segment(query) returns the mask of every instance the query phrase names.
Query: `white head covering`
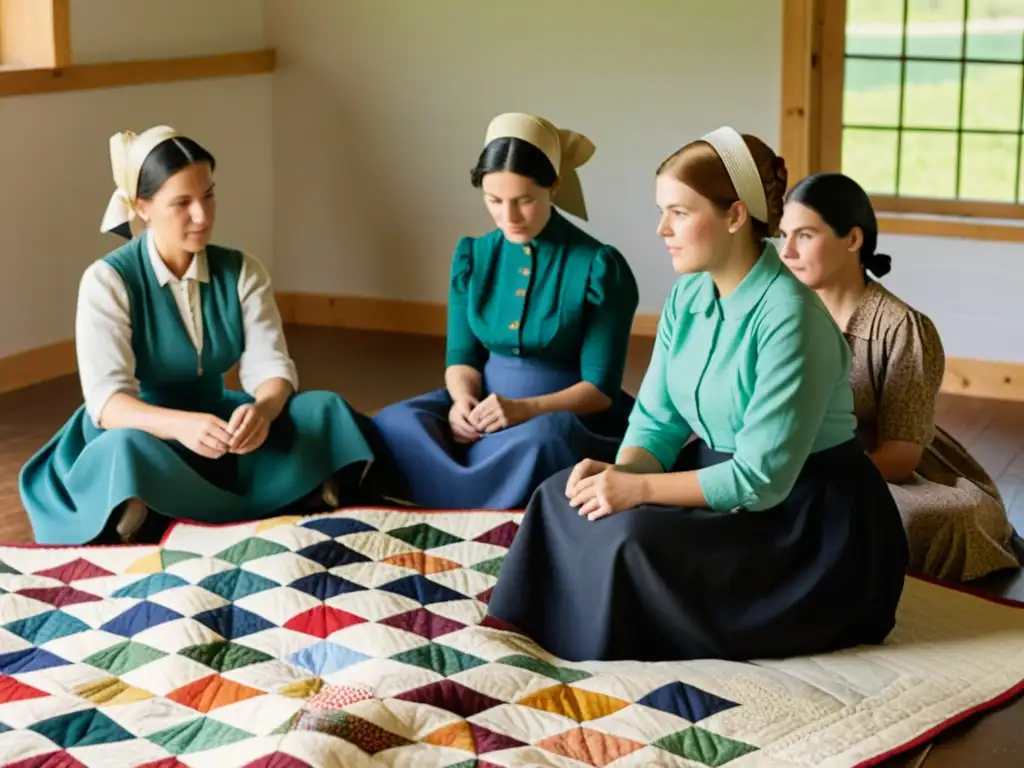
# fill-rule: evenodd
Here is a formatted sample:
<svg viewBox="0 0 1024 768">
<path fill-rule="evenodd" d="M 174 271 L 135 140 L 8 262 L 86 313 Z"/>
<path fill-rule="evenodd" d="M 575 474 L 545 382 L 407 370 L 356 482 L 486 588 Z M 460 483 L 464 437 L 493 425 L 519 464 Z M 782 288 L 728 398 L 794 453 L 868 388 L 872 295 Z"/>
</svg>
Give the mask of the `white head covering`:
<svg viewBox="0 0 1024 768">
<path fill-rule="evenodd" d="M 488 126 L 484 146 L 498 138 L 517 138 L 534 146 L 544 153 L 556 171 L 560 184 L 553 197 L 553 203 L 560 208 L 586 221 L 587 211 L 580 181 L 576 169 L 586 163 L 593 155 L 596 148 L 586 136 L 569 130 L 559 129 L 546 119 L 523 113 L 505 113 L 494 118 Z"/>
<path fill-rule="evenodd" d="M 139 176 L 142 165 L 152 150 L 162 142 L 180 135 L 176 130 L 168 126 L 155 126 L 138 135 L 130 131 L 124 131 L 111 136 L 109 141 L 112 172 L 115 185 L 115 190 L 110 199 L 101 224 L 101 232 L 110 232 L 118 229 L 131 222 L 135 215 L 135 205 Z"/>
<path fill-rule="evenodd" d="M 731 127 L 722 127 L 705 135 L 702 139 L 711 145 L 721 157 L 740 200 L 746 205 L 752 218 L 768 224 L 768 207 L 763 183 L 755 161 L 741 134 Z"/>
</svg>

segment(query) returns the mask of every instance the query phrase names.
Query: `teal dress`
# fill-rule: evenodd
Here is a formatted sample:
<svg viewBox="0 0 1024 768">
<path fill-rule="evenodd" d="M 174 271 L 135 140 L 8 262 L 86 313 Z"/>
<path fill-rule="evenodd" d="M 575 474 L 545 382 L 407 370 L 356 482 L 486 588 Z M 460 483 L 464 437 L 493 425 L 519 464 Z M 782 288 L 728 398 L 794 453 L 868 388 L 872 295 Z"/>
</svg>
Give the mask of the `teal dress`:
<svg viewBox="0 0 1024 768">
<path fill-rule="evenodd" d="M 139 498 L 158 515 L 207 523 L 239 522 L 272 515 L 303 498 L 340 470 L 351 466 L 357 476 L 374 458 L 350 407 L 335 393 L 317 391 L 294 394 L 271 426 L 265 443 L 253 453 L 210 459 L 197 455 L 176 441 L 166 441 L 134 428 L 105 430 L 94 425 L 83 403 L 53 438 L 23 466 L 18 485 L 37 543 L 75 545 L 92 541 L 103 531 L 113 511 L 129 498 Z M 238 251 L 208 245 L 209 281 L 199 287 L 204 329 L 201 357 L 189 337 L 169 289 L 159 284 L 146 249 L 146 237 L 138 237 L 104 258 L 123 280 L 130 304 L 131 339 L 141 400 L 154 406 L 213 414 L 227 421 L 238 406 L 254 399 L 247 394 L 225 389 L 224 376 L 240 359 L 245 345 L 242 309 L 237 287 L 244 256 Z"/>
<path fill-rule="evenodd" d="M 639 291 L 628 261 L 614 248 L 600 242 L 553 210 L 549 222 L 533 241 L 523 244 L 510 243 L 497 229 L 480 238 L 463 238 L 456 248 L 451 269 L 446 364 L 471 366 L 483 374 L 481 400 L 492 392 L 511 399 L 543 396 L 586 381 L 608 396 L 612 405 L 602 413 L 580 418 L 569 411 L 550 413 L 483 437 L 467 447 L 453 441 L 447 415 L 453 403 L 445 388 L 387 407 L 373 417 L 383 446 L 400 476 L 395 493 L 422 507 L 508 509 L 523 506 L 537 485 L 547 477 L 589 455 L 613 457 L 624 432 L 632 398 L 620 389 Z"/>
<path fill-rule="evenodd" d="M 566 471 L 550 478 L 531 499 L 522 524 L 507 555 L 488 607 L 491 615 L 530 636 L 552 654 L 568 660 L 678 660 L 702 658 L 750 659 L 822 653 L 857 644 L 881 642 L 892 628 L 909 557 L 901 519 L 886 482 L 856 441 L 848 344 L 819 298 L 784 267 L 773 245 L 767 242 L 758 260 L 734 292 L 721 298 L 707 273 L 682 276 L 669 295 L 659 323 L 654 351 L 621 446 L 645 449 L 668 472 L 694 471 L 707 508 L 642 505 L 593 521 L 582 518 L 565 497 Z"/>
</svg>

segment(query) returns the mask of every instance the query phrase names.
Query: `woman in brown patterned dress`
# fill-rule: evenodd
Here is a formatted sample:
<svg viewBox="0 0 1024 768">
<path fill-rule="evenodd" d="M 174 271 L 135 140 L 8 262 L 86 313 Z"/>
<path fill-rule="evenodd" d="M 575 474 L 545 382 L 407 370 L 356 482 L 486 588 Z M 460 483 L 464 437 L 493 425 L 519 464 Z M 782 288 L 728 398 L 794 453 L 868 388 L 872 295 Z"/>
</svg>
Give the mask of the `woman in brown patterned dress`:
<svg viewBox="0 0 1024 768">
<path fill-rule="evenodd" d="M 852 383 L 860 441 L 889 484 L 906 526 L 913 570 L 947 580 L 972 580 L 1000 569 L 1019 566 L 1010 544 L 1013 533 L 1000 493 L 989 475 L 955 438 L 935 424 L 935 405 L 946 363 L 941 339 L 931 319 L 896 297 L 867 274 L 881 277 L 890 270 L 891 258 L 877 252 L 877 222 L 868 196 L 856 182 L 842 174 L 826 173 L 805 178 L 788 193 L 781 229 L 784 240 L 783 260 L 800 280 L 817 292 L 848 339 L 852 353 Z"/>
</svg>

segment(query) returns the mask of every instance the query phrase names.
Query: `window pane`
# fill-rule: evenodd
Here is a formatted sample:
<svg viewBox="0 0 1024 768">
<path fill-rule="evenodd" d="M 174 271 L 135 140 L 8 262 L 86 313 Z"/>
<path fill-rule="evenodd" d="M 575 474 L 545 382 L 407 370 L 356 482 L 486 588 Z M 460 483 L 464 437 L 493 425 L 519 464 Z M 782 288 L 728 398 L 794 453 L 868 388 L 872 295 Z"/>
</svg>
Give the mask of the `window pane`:
<svg viewBox="0 0 1024 768">
<path fill-rule="evenodd" d="M 900 155 L 900 177 L 898 194 L 907 196 L 942 198 L 955 198 L 957 154 L 957 134 L 904 131 Z"/>
<path fill-rule="evenodd" d="M 966 64 L 964 102 L 964 128 L 971 129 L 1016 130 L 1020 120 L 1021 88 L 1024 65 L 1016 64 Z"/>
<path fill-rule="evenodd" d="M 1018 146 L 1018 137 L 967 134 L 963 135 L 960 198 L 1014 203 L 1016 180 L 1016 161 Z"/>
<path fill-rule="evenodd" d="M 965 0 L 909 0 L 907 19 L 907 45 L 906 52 L 908 56 L 922 56 L 960 59 L 962 54 L 963 28 L 965 17 Z M 886 0 L 893 3 L 898 4 L 900 0 Z M 979 0 L 974 0 L 972 4 L 977 4 Z"/>
<path fill-rule="evenodd" d="M 896 128 L 899 124 L 900 82 L 900 63 L 895 61 L 882 61 L 847 59 L 845 69 L 843 123 L 854 125 L 882 125 Z"/>
<path fill-rule="evenodd" d="M 908 61 L 906 65 L 906 89 L 903 125 L 909 127 L 950 128 L 957 129 L 959 122 L 960 85 L 961 65 L 957 62 L 930 62 Z"/>
<path fill-rule="evenodd" d="M 903 3 L 897 0 L 848 0 L 847 5 L 846 38 L 846 54 L 901 55 L 902 49 Z"/>
<path fill-rule="evenodd" d="M 1024 60 L 1024 7 L 1017 3 L 1017 8 L 1013 8 L 1014 3 L 1004 3 L 982 0 L 972 0 L 969 11 L 970 15 L 968 26 L 967 49 L 967 58 L 999 59 L 1018 62 Z"/>
<path fill-rule="evenodd" d="M 843 133 L 842 160 L 842 171 L 856 180 L 868 193 L 893 195 L 896 191 L 896 160 L 897 130 L 870 130 L 846 129 Z"/>
</svg>

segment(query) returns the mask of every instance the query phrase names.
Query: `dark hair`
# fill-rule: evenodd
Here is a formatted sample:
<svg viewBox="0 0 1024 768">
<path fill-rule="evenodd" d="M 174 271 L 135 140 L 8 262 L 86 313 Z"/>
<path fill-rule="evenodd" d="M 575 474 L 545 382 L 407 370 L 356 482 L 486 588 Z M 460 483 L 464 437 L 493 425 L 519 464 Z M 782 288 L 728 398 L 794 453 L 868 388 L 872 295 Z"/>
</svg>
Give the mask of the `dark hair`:
<svg viewBox="0 0 1024 768">
<path fill-rule="evenodd" d="M 738 194 L 721 157 L 711 144 L 703 140 L 697 140 L 679 149 L 665 160 L 657 169 L 656 177 L 666 173 L 694 190 L 725 212 L 740 199 Z M 768 221 L 764 223 L 751 217 L 752 231 L 756 243 L 775 235 L 782 215 L 783 197 L 788 181 L 788 172 L 783 158 L 777 155 L 762 140 L 743 133 L 742 137 L 757 167 L 766 198 Z"/>
<path fill-rule="evenodd" d="M 142 164 L 139 174 L 136 197 L 145 200 L 151 199 L 169 178 L 190 165 L 205 162 L 210 164 L 212 171 L 217 166 L 213 155 L 192 139 L 180 136 L 167 139 L 156 146 L 149 154 Z"/>
<path fill-rule="evenodd" d="M 861 268 L 880 278 L 891 270 L 891 256 L 877 252 L 878 229 L 877 220 L 869 196 L 856 181 L 840 173 L 829 172 L 812 175 L 800 181 L 787 195 L 786 202 L 798 203 L 815 211 L 837 236 L 846 237 L 855 226 L 862 230 L 863 242 L 860 251 Z"/>
<path fill-rule="evenodd" d="M 482 151 L 476 165 L 471 172 L 471 182 L 474 187 L 480 188 L 484 177 L 488 173 L 505 171 L 510 172 L 529 178 L 542 187 L 550 189 L 558 179 L 557 171 L 544 153 L 531 143 L 517 138 L 503 137 L 489 142 Z"/>
</svg>

